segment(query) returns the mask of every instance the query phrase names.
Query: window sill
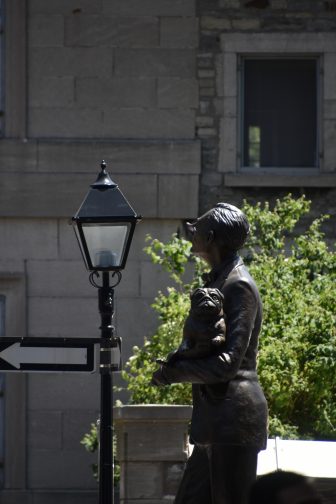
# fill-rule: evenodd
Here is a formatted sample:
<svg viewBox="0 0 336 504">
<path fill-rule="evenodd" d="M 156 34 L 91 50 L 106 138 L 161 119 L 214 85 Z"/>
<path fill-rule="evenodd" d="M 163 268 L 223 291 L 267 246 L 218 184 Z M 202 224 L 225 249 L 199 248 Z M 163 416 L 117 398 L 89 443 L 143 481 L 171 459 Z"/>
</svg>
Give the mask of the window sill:
<svg viewBox="0 0 336 504">
<path fill-rule="evenodd" d="M 257 170 L 249 171 L 242 171 L 235 173 L 226 173 L 224 176 L 224 185 L 228 187 L 317 187 L 329 187 L 327 188 L 336 187 L 336 172 L 326 173 L 322 173 L 316 170 L 303 169 L 301 174 L 296 170 L 294 171 L 284 170 L 282 174 L 280 170 L 261 172 Z"/>
</svg>

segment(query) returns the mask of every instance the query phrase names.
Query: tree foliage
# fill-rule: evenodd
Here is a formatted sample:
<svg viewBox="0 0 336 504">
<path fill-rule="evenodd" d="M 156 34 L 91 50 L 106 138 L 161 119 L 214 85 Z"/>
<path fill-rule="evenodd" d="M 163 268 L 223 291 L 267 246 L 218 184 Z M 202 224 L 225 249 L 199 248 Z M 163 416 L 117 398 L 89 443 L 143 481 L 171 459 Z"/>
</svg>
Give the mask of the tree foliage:
<svg viewBox="0 0 336 504">
<path fill-rule="evenodd" d="M 328 247 L 321 227 L 326 215 L 314 220 L 303 233 L 297 234 L 297 225 L 310 210 L 310 202 L 303 196 L 297 199 L 289 195 L 277 202 L 272 209 L 268 203 L 252 205 L 245 202 L 243 209 L 249 219 L 251 230 L 247 246 L 243 253 L 245 261 L 259 288 L 264 307 L 264 318 L 259 348 L 258 373 L 268 401 L 270 412 L 270 434 L 288 438 L 336 439 L 336 331 L 335 327 L 336 297 L 336 251 Z M 145 338 L 143 347 L 134 347 L 134 354 L 129 360 L 123 373 L 133 403 L 187 404 L 191 402 L 191 390 L 189 384 L 178 384 L 167 387 L 151 387 L 150 382 L 152 373 L 156 367 L 155 359 L 166 354 L 178 345 L 181 339 L 183 323 L 189 308 L 189 294 L 192 289 L 202 284 L 201 274 L 205 269 L 204 263 L 198 258 L 191 256 L 189 242 L 174 235 L 168 243 L 149 238 L 150 242 L 146 249 L 152 261 L 170 273 L 173 285 L 164 292 L 159 292 L 153 305 L 159 316 L 160 323 L 155 334 L 150 338 Z M 186 271 L 192 262 L 194 273 L 192 281 L 186 281 Z"/>
</svg>

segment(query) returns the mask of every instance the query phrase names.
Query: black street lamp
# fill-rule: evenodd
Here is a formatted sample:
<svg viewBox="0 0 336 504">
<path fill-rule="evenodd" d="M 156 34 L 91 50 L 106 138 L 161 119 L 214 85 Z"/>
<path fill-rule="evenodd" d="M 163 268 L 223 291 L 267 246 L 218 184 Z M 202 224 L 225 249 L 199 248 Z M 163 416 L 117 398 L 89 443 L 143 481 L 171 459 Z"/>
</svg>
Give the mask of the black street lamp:
<svg viewBox="0 0 336 504">
<path fill-rule="evenodd" d="M 91 284 L 98 288 L 99 311 L 101 316 L 100 362 L 101 384 L 100 446 L 99 465 L 99 504 L 114 504 L 113 489 L 113 371 L 120 370 L 120 363 L 113 361 L 113 349 L 121 349 L 121 338 L 115 336 L 112 321 L 114 313 L 114 288 L 121 281 L 121 271 L 125 266 L 136 223 L 141 219 L 135 212 L 117 186 L 112 180 L 106 170 L 106 163 L 102 160 L 101 171 L 89 191 L 72 221 L 76 235 L 87 269 L 91 271 L 90 278 Z M 98 284 L 96 280 L 100 276 L 98 272 L 102 272 L 102 285 Z M 110 271 L 115 281 L 110 286 Z"/>
</svg>

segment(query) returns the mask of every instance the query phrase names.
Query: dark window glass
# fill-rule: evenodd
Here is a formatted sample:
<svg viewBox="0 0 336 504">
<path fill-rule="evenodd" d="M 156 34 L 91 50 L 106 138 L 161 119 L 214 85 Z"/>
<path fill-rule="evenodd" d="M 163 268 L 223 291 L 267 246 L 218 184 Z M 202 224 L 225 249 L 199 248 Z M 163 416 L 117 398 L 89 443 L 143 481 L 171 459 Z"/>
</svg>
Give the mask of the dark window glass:
<svg viewBox="0 0 336 504">
<path fill-rule="evenodd" d="M 312 167 L 317 166 L 317 59 L 245 59 L 244 64 L 243 81 L 243 166 L 252 167 Z"/>
</svg>

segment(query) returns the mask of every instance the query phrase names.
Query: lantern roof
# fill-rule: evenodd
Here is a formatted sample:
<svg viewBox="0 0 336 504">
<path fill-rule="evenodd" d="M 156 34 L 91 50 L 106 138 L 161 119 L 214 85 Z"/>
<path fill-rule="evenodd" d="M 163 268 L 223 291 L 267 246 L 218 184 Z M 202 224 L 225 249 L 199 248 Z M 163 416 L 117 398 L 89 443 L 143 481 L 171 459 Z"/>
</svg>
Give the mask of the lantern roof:
<svg viewBox="0 0 336 504">
<path fill-rule="evenodd" d="M 109 174 L 106 170 L 106 163 L 102 160 L 101 167 L 101 171 L 98 175 L 97 180 L 93 183 L 82 203 L 73 220 L 97 221 L 126 220 L 140 220 L 141 218 L 136 213 L 120 190 L 118 186 L 111 178 Z"/>
</svg>

